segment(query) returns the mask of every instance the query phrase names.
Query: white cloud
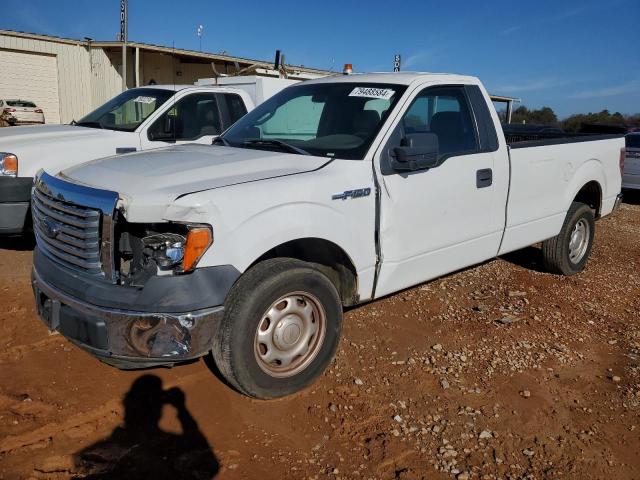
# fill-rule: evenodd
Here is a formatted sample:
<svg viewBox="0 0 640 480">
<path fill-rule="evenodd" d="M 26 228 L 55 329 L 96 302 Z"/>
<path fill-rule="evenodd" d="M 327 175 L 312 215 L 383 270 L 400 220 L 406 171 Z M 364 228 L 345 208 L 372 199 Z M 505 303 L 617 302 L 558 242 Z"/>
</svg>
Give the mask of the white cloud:
<svg viewBox="0 0 640 480">
<path fill-rule="evenodd" d="M 640 80 L 633 80 L 622 84 L 612 85 L 596 89 L 586 90 L 571 95 L 571 98 L 577 98 L 581 99 L 592 98 L 607 97 L 621 95 L 635 95 L 640 93 Z"/>
<path fill-rule="evenodd" d="M 433 59 L 434 55 L 431 51 L 423 50 L 425 51 L 420 51 L 407 56 L 406 59 L 402 59 L 401 63 L 402 69 L 410 69 L 419 66 L 424 65 L 424 62 L 430 59 Z"/>
<path fill-rule="evenodd" d="M 549 89 L 564 86 L 573 82 L 566 80 L 560 80 L 552 78 L 542 78 L 540 79 L 527 80 L 523 82 L 504 85 L 496 87 L 496 91 L 503 93 L 515 93 Z"/>
<path fill-rule="evenodd" d="M 523 25 L 515 25 L 513 26 L 505 29 L 499 32 L 499 35 L 503 36 L 507 36 L 519 31 L 523 28 Z"/>
</svg>

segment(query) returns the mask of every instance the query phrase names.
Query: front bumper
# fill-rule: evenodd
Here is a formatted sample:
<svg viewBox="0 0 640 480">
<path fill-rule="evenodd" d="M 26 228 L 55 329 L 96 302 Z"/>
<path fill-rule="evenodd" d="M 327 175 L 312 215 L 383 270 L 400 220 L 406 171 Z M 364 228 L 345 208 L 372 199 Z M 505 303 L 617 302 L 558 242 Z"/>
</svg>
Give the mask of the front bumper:
<svg viewBox="0 0 640 480">
<path fill-rule="evenodd" d="M 13 235 L 23 233 L 28 222 L 28 215 L 30 203 L 30 194 L 33 181 L 32 177 L 0 177 L 0 235 Z"/>
<path fill-rule="evenodd" d="M 128 369 L 170 365 L 197 358 L 204 355 L 210 351 L 216 328 L 224 313 L 224 307 L 220 306 L 193 311 L 176 313 L 156 312 L 146 312 L 100 307 L 77 299 L 57 289 L 43 280 L 35 268 L 32 272 L 32 284 L 38 312 L 41 319 L 50 330 L 59 332 L 75 344 L 91 353 L 102 361 L 122 369 Z"/>
</svg>

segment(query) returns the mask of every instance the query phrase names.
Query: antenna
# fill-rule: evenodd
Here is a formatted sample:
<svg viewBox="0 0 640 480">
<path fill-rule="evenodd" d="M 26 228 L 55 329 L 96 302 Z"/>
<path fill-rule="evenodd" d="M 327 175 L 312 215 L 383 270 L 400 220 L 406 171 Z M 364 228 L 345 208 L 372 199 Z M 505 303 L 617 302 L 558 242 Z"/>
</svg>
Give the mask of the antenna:
<svg viewBox="0 0 640 480">
<path fill-rule="evenodd" d="M 172 72 L 174 92 L 173 97 L 173 105 L 172 109 L 167 112 L 168 116 L 175 107 L 176 103 L 176 66 L 175 62 L 176 58 L 175 53 L 175 41 L 172 41 Z M 176 130 L 177 124 L 174 118 L 173 126 L 172 131 L 173 129 L 173 142 L 176 143 Z"/>
</svg>

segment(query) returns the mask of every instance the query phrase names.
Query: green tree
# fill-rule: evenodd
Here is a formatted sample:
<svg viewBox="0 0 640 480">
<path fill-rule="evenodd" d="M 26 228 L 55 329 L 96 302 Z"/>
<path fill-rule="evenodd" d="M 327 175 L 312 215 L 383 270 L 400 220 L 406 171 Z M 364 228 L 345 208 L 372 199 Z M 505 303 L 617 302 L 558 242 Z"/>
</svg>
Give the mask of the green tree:
<svg viewBox="0 0 640 480">
<path fill-rule="evenodd" d="M 530 110 L 525 106 L 523 105 L 514 110 L 512 117 L 512 123 L 520 123 L 557 126 L 558 122 L 558 118 L 552 108 L 546 106 L 536 110 Z"/>
</svg>

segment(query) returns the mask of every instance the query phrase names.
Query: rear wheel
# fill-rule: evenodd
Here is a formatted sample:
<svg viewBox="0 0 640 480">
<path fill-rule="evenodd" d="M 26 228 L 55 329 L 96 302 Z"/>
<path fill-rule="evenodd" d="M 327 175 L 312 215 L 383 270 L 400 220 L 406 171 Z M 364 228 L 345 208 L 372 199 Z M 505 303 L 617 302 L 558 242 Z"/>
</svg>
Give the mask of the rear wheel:
<svg viewBox="0 0 640 480">
<path fill-rule="evenodd" d="M 545 268 L 552 273 L 567 275 L 572 275 L 580 272 L 584 269 L 592 249 L 595 230 L 595 220 L 593 210 L 588 206 L 578 202 L 573 202 L 567 214 L 561 231 L 557 236 L 543 242 L 543 260 Z"/>
<path fill-rule="evenodd" d="M 250 396 L 263 399 L 276 398 L 296 392 L 307 386 L 321 374 L 331 360 L 338 344 L 342 317 L 342 307 L 338 293 L 331 281 L 311 264 L 293 259 L 279 258 L 261 262 L 245 273 L 234 286 L 225 303 L 225 315 L 214 340 L 213 355 L 216 365 L 227 381 L 240 391 Z"/>
</svg>

